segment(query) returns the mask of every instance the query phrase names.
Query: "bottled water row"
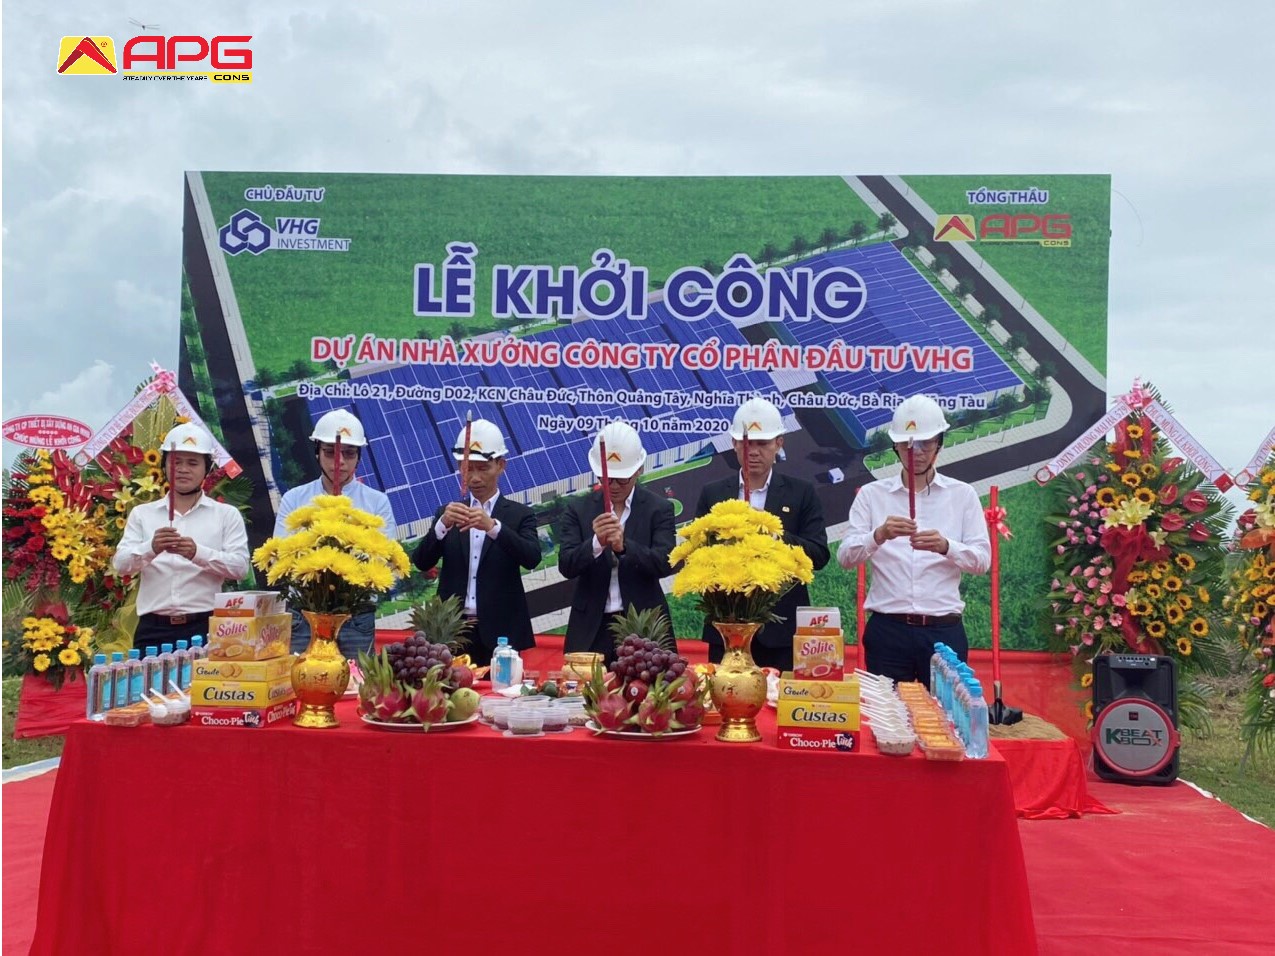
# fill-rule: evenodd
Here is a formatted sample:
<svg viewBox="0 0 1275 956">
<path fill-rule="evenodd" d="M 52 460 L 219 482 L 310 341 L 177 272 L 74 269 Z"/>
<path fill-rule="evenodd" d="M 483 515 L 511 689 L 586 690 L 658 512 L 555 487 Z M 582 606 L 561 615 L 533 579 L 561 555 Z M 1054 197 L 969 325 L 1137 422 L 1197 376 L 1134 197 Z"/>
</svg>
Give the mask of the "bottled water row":
<svg viewBox="0 0 1275 956">
<path fill-rule="evenodd" d="M 109 663 L 105 654 L 96 654 L 88 674 L 86 716 L 90 720 L 103 721 L 108 710 L 134 705 L 152 694 L 166 695 L 176 690 L 187 691 L 191 685 L 192 661 L 208 656 L 201 636 L 194 636 L 190 641 L 178 640 L 175 645 L 166 642 L 158 648 L 151 646 L 146 649 L 146 656 L 142 657 L 138 649 L 129 649 L 127 658 L 120 652 L 113 652 Z"/>
<path fill-rule="evenodd" d="M 942 707 L 965 748 L 965 755 L 970 758 L 985 758 L 988 753 L 988 708 L 983 696 L 981 685 L 970 666 L 961 660 L 953 649 L 940 642 L 936 644 L 930 664 L 930 678 L 931 693 Z"/>
</svg>

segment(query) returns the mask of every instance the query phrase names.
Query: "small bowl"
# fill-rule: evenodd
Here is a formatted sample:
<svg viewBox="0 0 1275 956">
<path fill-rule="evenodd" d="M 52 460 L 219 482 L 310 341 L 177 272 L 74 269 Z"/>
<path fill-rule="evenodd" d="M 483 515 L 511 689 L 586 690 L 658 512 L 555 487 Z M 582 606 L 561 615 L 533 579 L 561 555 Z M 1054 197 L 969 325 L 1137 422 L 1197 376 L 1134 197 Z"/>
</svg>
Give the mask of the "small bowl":
<svg viewBox="0 0 1275 956">
<path fill-rule="evenodd" d="M 543 709 L 537 708 L 511 708 L 508 715 L 508 729 L 512 735 L 537 735 L 543 731 L 545 714 Z"/>
</svg>

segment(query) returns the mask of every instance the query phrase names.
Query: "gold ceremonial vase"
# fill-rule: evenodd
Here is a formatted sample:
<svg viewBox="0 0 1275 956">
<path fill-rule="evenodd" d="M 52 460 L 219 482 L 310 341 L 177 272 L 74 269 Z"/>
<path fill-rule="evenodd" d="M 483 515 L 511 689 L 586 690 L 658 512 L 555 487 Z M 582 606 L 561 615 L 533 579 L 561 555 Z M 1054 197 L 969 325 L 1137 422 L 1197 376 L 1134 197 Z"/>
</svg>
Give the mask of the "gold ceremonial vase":
<svg viewBox="0 0 1275 956">
<path fill-rule="evenodd" d="M 301 708 L 293 721 L 296 726 L 308 728 L 327 728 L 339 726 L 339 722 L 335 716 L 334 705 L 345 694 L 350 678 L 350 669 L 335 640 L 343 624 L 350 619 L 350 614 L 328 614 L 304 610 L 302 614 L 309 624 L 311 631 L 310 642 L 306 649 L 295 661 L 291 670 L 291 683 Z"/>
<path fill-rule="evenodd" d="M 721 713 L 722 725 L 716 736 L 717 740 L 729 742 L 756 742 L 761 740 L 754 718 L 766 704 L 766 677 L 751 656 L 750 647 L 753 638 L 762 625 L 758 623 L 738 623 L 712 622 L 715 628 L 723 638 L 725 653 L 710 679 L 710 691 L 714 707 Z"/>
</svg>

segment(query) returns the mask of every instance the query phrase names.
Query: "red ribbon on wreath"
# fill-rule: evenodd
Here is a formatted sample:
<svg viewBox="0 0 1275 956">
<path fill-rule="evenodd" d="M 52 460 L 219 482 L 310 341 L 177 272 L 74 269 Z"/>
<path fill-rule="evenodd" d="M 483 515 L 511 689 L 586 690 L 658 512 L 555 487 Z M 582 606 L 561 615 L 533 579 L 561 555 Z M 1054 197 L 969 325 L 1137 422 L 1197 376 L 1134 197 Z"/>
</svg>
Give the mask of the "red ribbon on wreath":
<svg viewBox="0 0 1275 956">
<path fill-rule="evenodd" d="M 1138 562 L 1168 560 L 1172 551 L 1166 546 L 1157 546 L 1144 525 L 1140 524 L 1133 528 L 1117 525 L 1105 529 L 1100 536 L 1101 546 L 1113 557 L 1112 589 L 1114 593 L 1123 594 L 1128 590 L 1128 577 Z M 1151 653 L 1155 650 L 1139 629 L 1130 608 L 1126 608 L 1121 627 L 1126 642 L 1135 652 L 1143 654 Z"/>
</svg>

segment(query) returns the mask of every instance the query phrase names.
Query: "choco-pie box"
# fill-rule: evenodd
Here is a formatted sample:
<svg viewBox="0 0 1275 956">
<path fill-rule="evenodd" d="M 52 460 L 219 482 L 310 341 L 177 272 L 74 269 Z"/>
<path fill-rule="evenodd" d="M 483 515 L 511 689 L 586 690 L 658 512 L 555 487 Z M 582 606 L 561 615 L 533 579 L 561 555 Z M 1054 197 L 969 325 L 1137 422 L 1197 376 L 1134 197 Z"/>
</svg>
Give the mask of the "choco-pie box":
<svg viewBox="0 0 1275 956">
<path fill-rule="evenodd" d="M 799 607 L 796 616 L 796 628 L 793 640 L 793 677 L 799 680 L 841 680 L 844 675 L 844 639 L 840 619 L 840 609 L 835 607 Z"/>
</svg>

